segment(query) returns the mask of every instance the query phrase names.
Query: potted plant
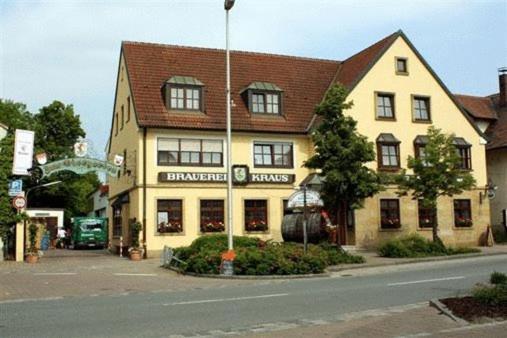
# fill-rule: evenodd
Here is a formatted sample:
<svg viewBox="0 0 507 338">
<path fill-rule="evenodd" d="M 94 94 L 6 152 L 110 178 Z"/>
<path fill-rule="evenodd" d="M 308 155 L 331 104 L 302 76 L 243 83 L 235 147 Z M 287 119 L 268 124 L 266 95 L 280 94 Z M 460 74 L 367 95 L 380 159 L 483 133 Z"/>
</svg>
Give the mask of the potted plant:
<svg viewBox="0 0 507 338">
<path fill-rule="evenodd" d="M 129 256 L 131 260 L 136 261 L 140 261 L 142 258 L 143 250 L 140 246 L 139 239 L 139 234 L 142 228 L 141 222 L 135 221 L 131 223 L 132 238 L 131 245 L 129 249 Z"/>
<path fill-rule="evenodd" d="M 38 228 L 36 224 L 31 223 L 28 228 L 29 236 L 29 241 L 30 245 L 27 251 L 26 260 L 27 263 L 37 263 L 39 259 L 39 254 L 36 245 Z"/>
</svg>

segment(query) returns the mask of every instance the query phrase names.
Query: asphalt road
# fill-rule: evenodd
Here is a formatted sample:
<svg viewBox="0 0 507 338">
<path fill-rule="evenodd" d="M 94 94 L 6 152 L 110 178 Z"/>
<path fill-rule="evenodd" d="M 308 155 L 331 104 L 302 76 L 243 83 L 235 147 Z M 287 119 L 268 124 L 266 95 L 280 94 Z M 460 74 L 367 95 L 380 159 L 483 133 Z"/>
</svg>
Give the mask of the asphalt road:
<svg viewBox="0 0 507 338">
<path fill-rule="evenodd" d="M 256 326 L 277 327 L 294 323 L 337 320 L 339 316 L 351 312 L 424 302 L 432 298 L 450 297 L 466 293 L 475 283 L 487 281 L 489 275 L 493 270 L 507 272 L 507 255 L 425 264 L 417 264 L 407 268 L 380 269 L 366 273 L 359 271 L 351 271 L 352 276 L 337 275 L 329 278 L 294 280 L 263 281 L 252 285 L 192 290 L 181 292 L 159 292 L 93 297 L 72 297 L 59 299 L 0 303 L 0 337 L 167 337 L 173 335 L 193 336 L 198 335 L 222 335 L 235 332 L 247 332 Z"/>
</svg>

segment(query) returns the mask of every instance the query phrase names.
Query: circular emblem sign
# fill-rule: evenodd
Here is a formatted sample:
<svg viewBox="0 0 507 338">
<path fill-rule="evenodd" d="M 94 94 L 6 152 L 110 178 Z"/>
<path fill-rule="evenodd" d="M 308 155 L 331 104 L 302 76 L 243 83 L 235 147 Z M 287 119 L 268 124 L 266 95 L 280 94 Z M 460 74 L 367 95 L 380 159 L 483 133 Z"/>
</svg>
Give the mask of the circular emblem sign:
<svg viewBox="0 0 507 338">
<path fill-rule="evenodd" d="M 24 197 L 20 196 L 16 196 L 12 201 L 12 205 L 17 209 L 23 209 L 26 205 L 26 201 Z"/>
</svg>

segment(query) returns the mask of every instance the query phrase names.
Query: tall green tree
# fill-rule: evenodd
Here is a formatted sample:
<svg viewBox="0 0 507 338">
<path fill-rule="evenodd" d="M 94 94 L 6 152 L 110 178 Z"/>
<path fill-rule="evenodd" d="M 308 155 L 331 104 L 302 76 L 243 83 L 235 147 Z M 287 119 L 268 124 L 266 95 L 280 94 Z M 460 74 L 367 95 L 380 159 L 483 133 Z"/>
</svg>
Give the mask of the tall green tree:
<svg viewBox="0 0 507 338">
<path fill-rule="evenodd" d="M 475 185 L 475 180 L 471 174 L 467 171 L 462 170 L 460 165 L 461 161 L 454 144 L 455 134 L 444 134 L 440 129 L 433 127 L 429 127 L 427 133 L 427 142 L 424 148 L 424 155 L 418 157 L 408 156 L 407 163 L 407 167 L 413 172 L 409 175 L 405 169 L 395 177 L 395 181 L 398 185 L 398 194 L 402 196 L 410 194 L 414 200 L 419 200 L 424 207 L 436 210 L 438 197 L 443 196 L 447 196 L 451 197 L 471 188 Z M 444 245 L 438 235 L 438 223 L 434 222 L 432 230 L 433 241 L 442 245 Z"/>
<path fill-rule="evenodd" d="M 322 191 L 322 197 L 328 210 L 335 213 L 341 208 L 349 208 L 356 209 L 361 207 L 365 198 L 373 196 L 383 188 L 379 175 L 367 166 L 367 163 L 375 160 L 374 144 L 368 141 L 366 137 L 357 132 L 357 123 L 352 117 L 344 115 L 345 111 L 353 106 L 353 102 L 346 102 L 347 94 L 346 88 L 341 85 L 335 85 L 329 89 L 324 99 L 316 108 L 315 113 L 321 121 L 317 128 L 313 131 L 311 138 L 315 147 L 315 154 L 305 162 L 305 167 L 313 169 L 320 169 L 322 174 L 325 178 Z"/>
</svg>

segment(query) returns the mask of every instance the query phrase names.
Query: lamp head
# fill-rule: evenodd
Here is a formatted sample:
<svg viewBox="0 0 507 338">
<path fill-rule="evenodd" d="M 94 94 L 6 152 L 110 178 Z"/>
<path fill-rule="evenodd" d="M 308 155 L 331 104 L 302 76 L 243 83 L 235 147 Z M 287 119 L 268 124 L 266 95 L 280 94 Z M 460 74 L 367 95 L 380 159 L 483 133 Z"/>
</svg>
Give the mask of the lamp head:
<svg viewBox="0 0 507 338">
<path fill-rule="evenodd" d="M 224 9 L 228 11 L 229 10 L 234 6 L 235 0 L 225 0 L 224 3 Z"/>
</svg>

